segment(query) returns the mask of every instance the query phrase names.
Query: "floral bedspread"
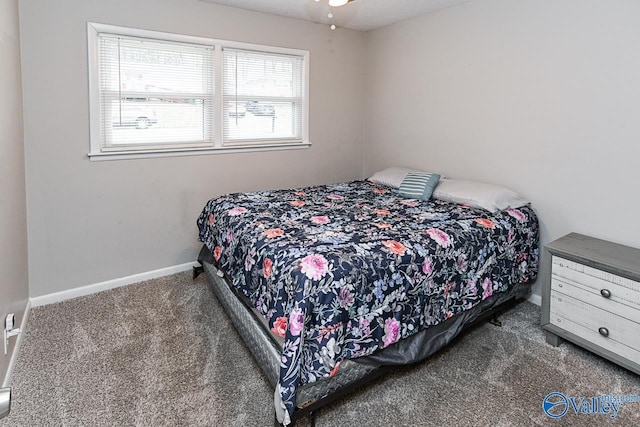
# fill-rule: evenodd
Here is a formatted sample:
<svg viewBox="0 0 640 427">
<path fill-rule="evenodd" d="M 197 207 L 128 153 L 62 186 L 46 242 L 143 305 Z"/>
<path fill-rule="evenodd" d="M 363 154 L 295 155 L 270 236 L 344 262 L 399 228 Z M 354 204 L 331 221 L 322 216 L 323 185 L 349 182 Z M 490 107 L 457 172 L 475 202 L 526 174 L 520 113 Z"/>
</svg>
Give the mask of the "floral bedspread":
<svg viewBox="0 0 640 427">
<path fill-rule="evenodd" d="M 210 199 L 198 219 L 199 238 L 212 252 L 219 267 L 233 278 L 233 285 L 246 295 L 267 320 L 274 333 L 284 338 L 279 386 L 282 399 L 291 415 L 295 406 L 296 386 L 336 374 L 343 360 L 364 356 L 469 309 L 492 294 L 505 291 L 512 284 L 530 281 L 536 277 L 539 259 L 537 218 L 530 206 L 494 213 L 436 200 L 425 202 L 400 197 L 395 190 L 363 180 L 310 188 L 232 194 Z"/>
</svg>

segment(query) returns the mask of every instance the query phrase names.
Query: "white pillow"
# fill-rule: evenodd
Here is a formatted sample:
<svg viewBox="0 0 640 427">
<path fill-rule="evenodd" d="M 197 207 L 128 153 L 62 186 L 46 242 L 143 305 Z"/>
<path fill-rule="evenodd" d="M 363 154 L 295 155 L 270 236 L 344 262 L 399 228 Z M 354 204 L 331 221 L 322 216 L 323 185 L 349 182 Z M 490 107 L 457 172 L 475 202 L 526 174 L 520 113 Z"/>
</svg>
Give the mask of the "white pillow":
<svg viewBox="0 0 640 427">
<path fill-rule="evenodd" d="M 432 194 L 432 198 L 454 203 L 463 204 L 472 207 L 482 208 L 491 212 L 512 208 L 519 208 L 530 203 L 512 190 L 496 185 L 473 181 L 453 179 L 446 180 L 441 180 Z"/>
<path fill-rule="evenodd" d="M 372 182 L 378 183 L 383 185 L 397 189 L 399 188 L 402 182 L 408 173 L 413 172 L 423 172 L 418 170 L 402 167 L 390 167 L 388 168 L 377 172 L 372 175 L 368 180 Z"/>
</svg>

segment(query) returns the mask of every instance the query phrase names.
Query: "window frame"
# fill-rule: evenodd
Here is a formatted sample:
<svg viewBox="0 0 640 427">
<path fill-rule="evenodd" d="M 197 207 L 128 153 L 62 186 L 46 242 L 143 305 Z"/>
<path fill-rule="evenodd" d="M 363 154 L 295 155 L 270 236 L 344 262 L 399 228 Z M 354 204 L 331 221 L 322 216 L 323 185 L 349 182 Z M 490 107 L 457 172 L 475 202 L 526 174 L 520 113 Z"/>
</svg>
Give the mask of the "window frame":
<svg viewBox="0 0 640 427">
<path fill-rule="evenodd" d="M 87 22 L 88 53 L 90 148 L 88 155 L 91 161 L 178 156 L 185 156 L 258 151 L 301 149 L 310 147 L 309 132 L 309 51 L 303 50 L 231 41 L 147 30 L 104 24 Z M 128 146 L 121 150 L 105 147 L 102 139 L 101 106 L 101 98 L 99 76 L 99 33 L 131 37 L 153 39 L 163 41 L 211 46 L 213 50 L 213 66 L 214 88 L 212 113 L 214 117 L 213 141 L 211 145 L 195 147 L 183 147 L 168 143 L 163 147 L 159 147 L 147 149 Z M 302 98 L 301 141 L 283 140 L 274 139 L 267 142 L 261 141 L 225 144 L 223 133 L 224 114 L 222 85 L 223 71 L 223 52 L 225 48 L 247 50 L 276 54 L 303 57 L 302 74 Z"/>
<path fill-rule="evenodd" d="M 227 109 L 227 104 L 238 100 L 242 103 L 253 101 L 269 103 L 272 107 L 279 104 L 292 104 L 292 115 L 297 116 L 296 110 L 302 109 L 303 93 L 303 84 L 299 75 L 293 72 L 293 94 L 285 95 L 249 93 L 238 94 L 238 82 L 243 80 L 237 71 L 230 73 L 227 67 L 227 57 L 232 64 L 239 60 L 242 63 L 246 64 L 257 61 L 264 67 L 272 61 L 282 58 L 294 68 L 300 68 L 300 72 L 305 62 L 302 56 L 277 54 L 270 52 L 224 47 L 222 54 L 223 65 L 222 76 L 222 96 L 223 108 Z M 253 138 L 249 137 L 245 138 L 238 136 L 234 136 L 230 128 L 223 127 L 223 146 L 242 146 L 248 143 L 254 142 L 261 145 L 268 144 L 272 141 L 295 143 L 301 142 L 302 136 L 302 114 L 299 120 L 294 120 L 295 126 L 295 135 L 282 138 L 264 136 Z M 231 118 L 228 114 L 224 114 L 225 124 L 230 122 Z M 278 116 L 274 111 L 272 117 Z M 254 67 L 250 67 L 249 75 Z"/>
</svg>

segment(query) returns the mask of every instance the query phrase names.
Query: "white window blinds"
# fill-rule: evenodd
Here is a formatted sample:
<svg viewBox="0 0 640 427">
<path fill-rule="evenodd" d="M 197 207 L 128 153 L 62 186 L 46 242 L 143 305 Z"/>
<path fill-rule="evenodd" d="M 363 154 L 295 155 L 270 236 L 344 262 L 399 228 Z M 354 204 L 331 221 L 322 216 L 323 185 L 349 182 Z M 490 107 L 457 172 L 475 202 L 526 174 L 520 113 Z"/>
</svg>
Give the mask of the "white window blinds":
<svg viewBox="0 0 640 427">
<path fill-rule="evenodd" d="M 207 154 L 219 152 L 257 151 L 306 148 L 310 146 L 309 137 L 308 89 L 309 51 L 160 32 L 95 23 L 87 23 L 89 68 L 90 142 L 89 157 L 93 160 L 101 160 Z"/>
<path fill-rule="evenodd" d="M 222 92 L 223 116 L 223 141 L 225 146 L 242 145 L 271 144 L 275 141 L 279 143 L 297 143 L 303 141 L 305 100 L 304 99 L 304 56 L 290 55 L 239 49 L 223 48 Z"/>
<path fill-rule="evenodd" d="M 172 148 L 209 147 L 214 146 L 214 47 L 101 33 L 98 37 L 100 110 L 102 151 L 151 150 Z"/>
</svg>

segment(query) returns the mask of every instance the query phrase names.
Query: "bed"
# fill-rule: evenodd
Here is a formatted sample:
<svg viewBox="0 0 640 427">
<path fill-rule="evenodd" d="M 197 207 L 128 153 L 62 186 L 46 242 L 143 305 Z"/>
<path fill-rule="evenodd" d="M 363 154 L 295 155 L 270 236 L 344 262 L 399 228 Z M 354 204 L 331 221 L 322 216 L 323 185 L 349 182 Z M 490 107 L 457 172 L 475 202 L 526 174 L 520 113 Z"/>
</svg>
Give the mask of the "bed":
<svg viewBox="0 0 640 427">
<path fill-rule="evenodd" d="M 351 389 L 385 372 L 389 366 L 412 363 L 425 359 L 444 346 L 469 325 L 507 303 L 527 296 L 538 269 L 538 222 L 532 207 L 525 205 L 495 210 L 433 198 L 425 200 L 402 197 L 397 188 L 366 180 L 296 189 L 229 194 L 211 199 L 198 217 L 199 239 L 204 245 L 199 258 L 213 290 L 274 389 L 274 406 L 277 420 L 285 425 Z"/>
</svg>

